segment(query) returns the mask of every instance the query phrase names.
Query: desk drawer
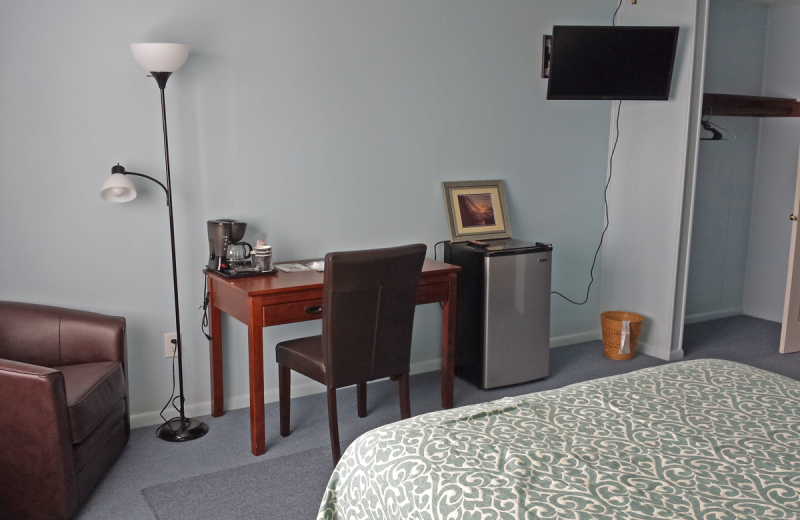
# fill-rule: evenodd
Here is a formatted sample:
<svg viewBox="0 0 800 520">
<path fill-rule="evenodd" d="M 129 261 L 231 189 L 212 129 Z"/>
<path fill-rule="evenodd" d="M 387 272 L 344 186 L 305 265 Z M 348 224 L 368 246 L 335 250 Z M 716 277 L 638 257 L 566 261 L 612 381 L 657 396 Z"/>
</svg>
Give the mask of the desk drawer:
<svg viewBox="0 0 800 520">
<path fill-rule="evenodd" d="M 268 326 L 321 319 L 321 310 L 322 299 L 311 299 L 286 303 L 266 305 L 262 306 L 263 318 L 263 325 Z"/>
</svg>

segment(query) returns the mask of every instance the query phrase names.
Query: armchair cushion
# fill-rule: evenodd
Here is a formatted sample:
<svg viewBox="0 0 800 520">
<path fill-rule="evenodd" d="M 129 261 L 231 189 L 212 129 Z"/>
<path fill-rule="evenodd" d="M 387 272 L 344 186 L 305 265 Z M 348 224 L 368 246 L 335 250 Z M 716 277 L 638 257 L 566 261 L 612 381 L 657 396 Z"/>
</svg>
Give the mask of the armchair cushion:
<svg viewBox="0 0 800 520">
<path fill-rule="evenodd" d="M 122 369 L 122 365 L 118 362 L 98 362 L 55 367 L 52 367 L 63 374 L 71 431 L 71 437 L 73 445 L 82 442 L 127 394 L 127 386 Z"/>
</svg>

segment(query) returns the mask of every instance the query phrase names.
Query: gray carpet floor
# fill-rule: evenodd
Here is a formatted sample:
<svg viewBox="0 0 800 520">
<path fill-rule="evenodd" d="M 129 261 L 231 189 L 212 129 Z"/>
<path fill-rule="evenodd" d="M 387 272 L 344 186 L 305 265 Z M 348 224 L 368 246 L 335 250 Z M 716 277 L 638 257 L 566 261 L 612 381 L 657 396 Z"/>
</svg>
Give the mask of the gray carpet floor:
<svg viewBox="0 0 800 520">
<path fill-rule="evenodd" d="M 264 475 L 273 479 L 275 467 L 280 471 L 281 486 L 288 490 L 322 480 L 316 473 L 310 475 L 308 461 L 318 460 L 319 469 L 329 474 L 331 470 L 325 394 L 318 394 L 292 400 L 292 434 L 284 439 L 278 435 L 278 403 L 266 405 L 267 453 L 256 459 L 249 452 L 249 410 L 245 409 L 230 411 L 220 418 L 201 417 L 210 427 L 210 433 L 201 439 L 184 444 L 167 443 L 155 438 L 153 427 L 135 429 L 125 450 L 76 517 L 81 520 L 113 518 L 153 520 L 157 519 L 141 492 L 145 488 L 159 498 L 163 514 L 180 505 L 186 498 L 173 483 L 207 475 L 214 482 L 213 492 L 222 497 L 235 493 L 232 489 L 248 475 Z M 800 380 L 800 355 L 779 355 L 780 324 L 745 316 L 738 316 L 686 326 L 684 338 L 685 359 L 718 358 L 741 362 Z M 594 341 L 551 350 L 550 376 L 541 381 L 483 392 L 462 381 L 456 379 L 455 404 L 460 406 L 561 387 L 574 383 L 663 364 L 662 360 L 639 354 L 633 361 L 617 362 L 602 357 L 602 342 Z M 354 387 L 340 390 L 338 395 L 340 439 L 352 439 L 378 426 L 400 420 L 396 383 L 384 381 L 368 385 L 368 418 L 358 419 Z M 413 376 L 411 380 L 412 413 L 416 415 L 440 409 L 438 371 Z M 292 518 L 297 505 L 288 497 L 284 500 L 270 499 L 270 518 Z M 252 514 L 236 518 L 268 518 L 252 510 Z M 268 466 L 262 463 L 279 457 L 286 457 Z M 203 518 L 215 518 L 211 510 Z M 262 503 L 263 497 L 250 497 Z M 300 453 L 317 449 L 315 454 Z M 237 502 L 248 498 L 236 496 Z"/>
<path fill-rule="evenodd" d="M 182 520 L 188 518 L 201 518 L 207 520 L 268 520 L 276 517 L 282 520 L 313 520 L 317 515 L 320 501 L 334 467 L 329 446 L 318 448 L 179 481 L 146 488 L 142 493 L 153 513 L 160 520 Z M 351 442 L 345 441 L 341 443 L 343 452 Z"/>
</svg>

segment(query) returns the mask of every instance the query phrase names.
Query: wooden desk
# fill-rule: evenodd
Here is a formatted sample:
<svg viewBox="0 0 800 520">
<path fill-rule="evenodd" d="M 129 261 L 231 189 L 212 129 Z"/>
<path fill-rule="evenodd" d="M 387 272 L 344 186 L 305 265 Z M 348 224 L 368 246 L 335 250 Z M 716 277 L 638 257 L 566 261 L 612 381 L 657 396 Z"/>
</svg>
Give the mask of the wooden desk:
<svg viewBox="0 0 800 520">
<path fill-rule="evenodd" d="M 280 272 L 276 275 L 234 280 L 228 280 L 214 273 L 206 272 L 208 280 L 211 342 L 210 347 L 211 369 L 212 417 L 223 416 L 223 386 L 221 312 L 225 312 L 248 326 L 251 448 L 253 455 L 265 454 L 265 437 L 263 353 L 262 327 L 320 319 L 320 314 L 309 314 L 305 308 L 322 305 L 323 274 L 313 270 L 293 273 Z M 417 305 L 438 302 L 443 302 L 441 395 L 443 408 L 453 408 L 457 275 L 461 267 L 425 259 L 416 299 Z"/>
</svg>

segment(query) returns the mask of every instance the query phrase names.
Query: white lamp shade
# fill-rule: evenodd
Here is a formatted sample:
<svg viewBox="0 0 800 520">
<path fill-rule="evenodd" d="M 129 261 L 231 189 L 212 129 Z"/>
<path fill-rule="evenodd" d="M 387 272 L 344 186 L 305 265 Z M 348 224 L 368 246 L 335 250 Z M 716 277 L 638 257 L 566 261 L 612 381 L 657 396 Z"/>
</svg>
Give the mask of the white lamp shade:
<svg viewBox="0 0 800 520">
<path fill-rule="evenodd" d="M 189 50 L 189 46 L 184 44 L 166 43 L 135 43 L 130 45 L 132 53 L 138 64 L 146 70 L 152 72 L 174 72 L 182 66 L 188 57 Z"/>
<path fill-rule="evenodd" d="M 120 203 L 129 201 L 134 199 L 137 195 L 134 185 L 124 174 L 116 173 L 108 177 L 104 183 L 101 190 L 101 197 L 107 201 Z"/>
</svg>

